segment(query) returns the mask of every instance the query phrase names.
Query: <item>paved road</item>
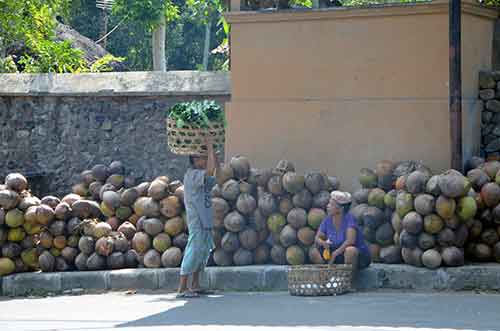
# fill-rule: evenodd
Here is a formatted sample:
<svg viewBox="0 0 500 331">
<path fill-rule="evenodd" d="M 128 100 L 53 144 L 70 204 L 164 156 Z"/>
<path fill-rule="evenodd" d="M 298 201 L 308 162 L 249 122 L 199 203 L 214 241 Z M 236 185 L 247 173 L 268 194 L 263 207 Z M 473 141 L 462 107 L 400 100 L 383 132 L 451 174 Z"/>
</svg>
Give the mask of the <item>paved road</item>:
<svg viewBox="0 0 500 331">
<path fill-rule="evenodd" d="M 310 298 L 291 297 L 286 293 L 226 293 L 198 299 L 176 300 L 172 294 L 148 293 L 129 295 L 116 293 L 24 299 L 0 299 L 0 331 L 49 330 L 80 331 L 84 330 L 97 331 L 121 330 L 128 331 L 230 331 L 292 330 L 297 331 L 313 330 L 344 331 L 374 330 L 379 331 L 392 330 L 412 331 L 435 330 L 500 330 L 500 294 L 448 293 L 409 293 L 379 292 L 357 293 L 336 297 Z"/>
</svg>

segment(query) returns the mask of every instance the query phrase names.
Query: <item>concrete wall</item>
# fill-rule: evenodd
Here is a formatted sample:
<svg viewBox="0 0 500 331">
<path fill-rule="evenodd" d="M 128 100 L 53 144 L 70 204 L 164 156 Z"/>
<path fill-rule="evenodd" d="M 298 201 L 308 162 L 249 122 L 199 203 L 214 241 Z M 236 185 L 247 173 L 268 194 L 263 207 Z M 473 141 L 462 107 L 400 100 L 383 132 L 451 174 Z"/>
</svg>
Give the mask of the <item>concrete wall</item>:
<svg viewBox="0 0 500 331">
<path fill-rule="evenodd" d="M 299 170 L 312 169 L 324 170 L 339 177 L 345 190 L 356 187 L 356 176 L 361 167 L 372 167 L 381 159 L 401 160 L 410 159 L 422 160 L 435 170 L 440 171 L 450 166 L 450 150 L 448 100 L 448 1 L 436 1 L 432 3 L 381 6 L 372 8 L 336 8 L 319 10 L 264 13 L 250 12 L 233 12 L 226 15 L 232 24 L 231 49 L 232 100 L 227 106 L 229 123 L 226 156 L 238 153 L 250 156 L 257 167 L 272 166 L 278 159 L 286 158 L 294 161 Z M 493 25 L 497 12 L 479 7 L 471 3 L 463 3 L 463 43 L 464 145 L 465 158 L 478 153 L 480 144 L 480 113 L 477 109 L 477 70 L 490 68 Z"/>
<path fill-rule="evenodd" d="M 0 75 L 0 177 L 14 170 L 33 175 L 40 173 L 46 177 L 34 178 L 32 182 L 38 194 L 56 193 L 61 194 L 68 193 L 78 174 L 96 163 L 108 164 L 113 160 L 121 160 L 129 171 L 130 175 L 138 179 L 150 180 L 156 176 L 165 174 L 175 178 L 181 178 L 187 166 L 187 159 L 170 153 L 167 147 L 165 123 L 166 110 L 175 103 L 188 100 L 209 98 L 218 100 L 222 104 L 229 100 L 230 92 L 229 73 L 175 72 L 163 73 L 141 72 L 73 75 Z"/>
</svg>

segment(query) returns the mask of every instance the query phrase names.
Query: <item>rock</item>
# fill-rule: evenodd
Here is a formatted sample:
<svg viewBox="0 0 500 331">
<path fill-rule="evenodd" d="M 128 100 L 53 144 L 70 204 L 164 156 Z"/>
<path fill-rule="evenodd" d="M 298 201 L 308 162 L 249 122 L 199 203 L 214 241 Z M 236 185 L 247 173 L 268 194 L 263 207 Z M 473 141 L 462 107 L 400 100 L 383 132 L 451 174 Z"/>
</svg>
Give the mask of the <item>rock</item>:
<svg viewBox="0 0 500 331">
<path fill-rule="evenodd" d="M 479 85 L 481 89 L 493 89 L 496 87 L 496 83 L 491 72 L 485 71 L 480 71 L 479 74 Z"/>
<path fill-rule="evenodd" d="M 488 111 L 482 111 L 481 117 L 482 119 L 482 123 L 484 124 L 488 123 L 492 120 L 493 116 L 493 113 Z"/>
<path fill-rule="evenodd" d="M 493 125 L 495 124 L 487 124 L 482 127 L 482 135 L 484 136 L 490 134 L 493 130 L 495 126 Z"/>
<path fill-rule="evenodd" d="M 486 109 L 493 112 L 500 112 L 500 101 L 498 100 L 490 100 L 486 102 Z"/>
<path fill-rule="evenodd" d="M 483 144 L 486 146 L 499 137 L 496 136 L 491 134 L 487 134 L 489 135 L 483 135 Z"/>
<path fill-rule="evenodd" d="M 479 91 L 479 98 L 483 100 L 490 100 L 495 98 L 495 90 L 491 89 L 483 89 Z"/>
<path fill-rule="evenodd" d="M 499 150 L 500 150 L 500 138 L 498 138 L 494 140 L 493 141 L 486 145 L 485 151 L 488 152 L 495 152 Z"/>
</svg>

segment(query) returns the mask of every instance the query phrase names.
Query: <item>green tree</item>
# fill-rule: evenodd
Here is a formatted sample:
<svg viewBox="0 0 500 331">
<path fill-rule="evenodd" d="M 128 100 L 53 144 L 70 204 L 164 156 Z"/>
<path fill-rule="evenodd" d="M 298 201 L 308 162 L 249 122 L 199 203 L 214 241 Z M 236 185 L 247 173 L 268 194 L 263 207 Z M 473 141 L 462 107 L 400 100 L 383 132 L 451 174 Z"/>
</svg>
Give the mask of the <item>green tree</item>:
<svg viewBox="0 0 500 331">
<path fill-rule="evenodd" d="M 128 0 L 116 0 L 113 6 L 113 13 L 127 22 L 133 22 L 138 25 L 143 27 L 147 31 L 152 33 L 152 44 L 153 70 L 166 71 L 166 53 L 165 55 L 166 27 L 167 23 L 175 20 L 179 18 L 179 8 L 172 0 L 150 0 L 146 1 Z"/>
</svg>

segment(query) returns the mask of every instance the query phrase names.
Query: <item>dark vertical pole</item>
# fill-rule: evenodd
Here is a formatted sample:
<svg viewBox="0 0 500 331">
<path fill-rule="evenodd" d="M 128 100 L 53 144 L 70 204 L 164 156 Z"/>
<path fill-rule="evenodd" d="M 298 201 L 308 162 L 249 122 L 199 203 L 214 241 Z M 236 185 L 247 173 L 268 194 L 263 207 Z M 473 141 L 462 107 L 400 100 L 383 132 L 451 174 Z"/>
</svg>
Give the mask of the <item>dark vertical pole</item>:
<svg viewBox="0 0 500 331">
<path fill-rule="evenodd" d="M 462 86 L 461 73 L 461 0 L 450 0 L 449 17 L 449 100 L 450 122 L 451 152 L 451 167 L 459 171 L 463 171 L 462 138 L 462 93 L 461 86 Z"/>
</svg>

